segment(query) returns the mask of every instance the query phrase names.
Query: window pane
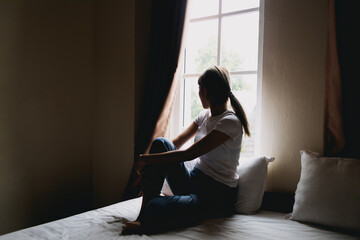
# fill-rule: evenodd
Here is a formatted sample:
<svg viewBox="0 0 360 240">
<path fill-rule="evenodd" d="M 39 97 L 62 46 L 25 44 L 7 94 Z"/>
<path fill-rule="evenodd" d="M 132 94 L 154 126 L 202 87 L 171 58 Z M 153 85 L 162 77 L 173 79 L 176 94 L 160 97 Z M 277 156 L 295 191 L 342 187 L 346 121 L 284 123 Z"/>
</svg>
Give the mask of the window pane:
<svg viewBox="0 0 360 240">
<path fill-rule="evenodd" d="M 185 127 L 189 126 L 196 117 L 203 109 L 198 93 L 199 89 L 198 87 L 197 78 L 188 78 L 184 79 L 184 113 L 183 126 Z"/>
<path fill-rule="evenodd" d="M 192 0 L 190 4 L 191 8 L 191 13 L 190 17 L 193 18 L 197 18 L 201 17 L 214 15 L 218 14 L 219 10 L 219 0 Z"/>
<path fill-rule="evenodd" d="M 257 70 L 258 50 L 259 15 L 257 11 L 255 12 L 248 13 L 232 16 L 224 17 L 222 23 L 221 65 L 227 67 L 229 71 L 244 70 Z"/>
<path fill-rule="evenodd" d="M 222 12 L 224 13 L 242 10 L 259 7 L 259 0 L 222 0 Z"/>
<path fill-rule="evenodd" d="M 211 66 L 216 65 L 217 61 L 217 34 L 218 24 L 217 20 L 209 20 L 207 21 L 195 22 L 190 24 L 188 32 L 185 60 L 185 73 L 200 73 L 207 69 L 207 68 Z"/>
<path fill-rule="evenodd" d="M 232 88 L 233 93 L 239 101 L 243 108 L 246 114 L 249 124 L 250 129 L 251 137 L 245 137 L 243 140 L 243 147 L 242 151 L 241 156 L 246 157 L 250 157 L 254 156 L 255 151 L 256 119 L 257 93 L 257 74 L 250 74 L 248 75 L 243 75 L 231 76 Z"/>
</svg>

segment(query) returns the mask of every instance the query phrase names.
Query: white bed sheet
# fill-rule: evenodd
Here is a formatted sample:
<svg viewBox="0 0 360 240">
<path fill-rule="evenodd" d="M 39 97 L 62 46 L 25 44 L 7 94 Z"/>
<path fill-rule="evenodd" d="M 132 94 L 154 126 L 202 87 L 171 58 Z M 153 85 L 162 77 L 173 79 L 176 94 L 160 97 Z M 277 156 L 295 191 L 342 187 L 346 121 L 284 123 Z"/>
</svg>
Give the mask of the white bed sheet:
<svg viewBox="0 0 360 240">
<path fill-rule="evenodd" d="M 121 231 L 123 224 L 121 220 L 123 218 L 134 220 L 137 216 L 141 203 L 141 197 L 109 206 L 33 227 L 14 232 L 0 236 L 0 240 L 38 240 L 49 239 L 74 240 L 85 239 L 90 240 L 111 239 L 164 239 L 168 240 L 179 239 L 204 239 L 208 240 L 213 239 L 271 239 L 298 239 L 317 240 L 322 239 L 331 240 L 360 239 L 359 237 L 343 234 L 322 229 L 290 220 L 284 218 L 284 214 L 280 213 L 265 211 L 260 212 L 254 215 L 235 215 L 228 218 L 214 219 L 206 221 L 200 225 L 188 228 L 183 228 L 156 235 L 136 235 L 122 236 Z"/>
</svg>

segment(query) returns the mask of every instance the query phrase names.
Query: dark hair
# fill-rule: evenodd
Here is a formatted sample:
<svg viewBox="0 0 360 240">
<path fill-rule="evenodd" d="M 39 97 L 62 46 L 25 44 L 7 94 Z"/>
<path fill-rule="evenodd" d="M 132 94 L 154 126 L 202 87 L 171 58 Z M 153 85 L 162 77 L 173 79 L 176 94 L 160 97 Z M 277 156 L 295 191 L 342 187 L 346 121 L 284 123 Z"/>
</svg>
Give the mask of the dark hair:
<svg viewBox="0 0 360 240">
<path fill-rule="evenodd" d="M 232 94 L 230 84 L 230 78 L 229 73 L 225 67 L 215 66 L 208 69 L 199 77 L 198 82 L 199 86 L 205 88 L 211 105 L 222 104 L 226 103 L 229 97 L 230 98 L 230 102 L 233 109 L 236 115 L 242 124 L 244 130 L 246 135 L 250 136 L 249 126 L 247 118 L 245 113 L 240 103 L 236 97 Z"/>
</svg>

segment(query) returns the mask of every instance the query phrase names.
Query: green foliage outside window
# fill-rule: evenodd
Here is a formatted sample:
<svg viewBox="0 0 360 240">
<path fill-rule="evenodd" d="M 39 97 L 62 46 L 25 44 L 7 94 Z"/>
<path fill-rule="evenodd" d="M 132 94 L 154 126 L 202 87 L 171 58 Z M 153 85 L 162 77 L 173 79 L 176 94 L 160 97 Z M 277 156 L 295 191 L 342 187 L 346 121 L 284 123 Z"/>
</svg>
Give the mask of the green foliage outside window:
<svg viewBox="0 0 360 240">
<path fill-rule="evenodd" d="M 217 40 L 215 36 L 208 40 L 207 44 L 200 48 L 197 54 L 196 62 L 197 66 L 196 69 L 199 74 L 204 71 L 208 68 L 216 64 L 217 60 Z M 242 65 L 243 61 L 237 52 L 227 50 L 224 45 L 221 50 L 222 57 L 222 61 L 221 66 L 225 67 L 230 71 L 236 71 L 243 70 Z M 195 119 L 202 109 L 203 109 L 200 100 L 198 96 L 198 92 L 197 88 L 192 88 L 191 95 L 190 94 L 191 102 L 191 118 Z M 232 78 L 232 90 L 235 94 L 235 92 L 249 89 L 250 87 L 243 79 L 241 75 Z"/>
</svg>

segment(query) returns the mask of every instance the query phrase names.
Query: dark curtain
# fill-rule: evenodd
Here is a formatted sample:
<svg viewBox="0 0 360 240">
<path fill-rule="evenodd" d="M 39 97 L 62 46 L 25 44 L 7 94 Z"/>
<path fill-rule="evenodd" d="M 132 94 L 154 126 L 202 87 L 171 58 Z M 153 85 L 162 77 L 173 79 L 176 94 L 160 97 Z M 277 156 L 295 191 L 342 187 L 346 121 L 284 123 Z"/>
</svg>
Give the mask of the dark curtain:
<svg viewBox="0 0 360 240">
<path fill-rule="evenodd" d="M 333 5 L 334 21 L 334 32 L 336 28 L 336 33 L 332 36 L 335 40 L 334 48 L 336 48 L 337 54 L 337 58 L 339 69 L 339 82 L 331 86 L 335 89 L 329 90 L 329 79 L 326 80 L 325 119 L 325 125 L 324 154 L 330 156 L 351 157 L 360 158 L 360 81 L 358 69 L 359 69 L 360 37 L 357 31 L 359 21 L 357 14 L 358 10 L 356 1 L 330 0 L 329 4 L 330 10 Z M 331 135 L 329 129 L 337 123 L 335 122 L 342 122 L 342 127 L 337 129 L 336 133 Z M 332 108 L 330 101 L 337 101 L 341 110 L 338 114 L 336 108 Z M 342 133 L 343 139 L 332 136 L 340 136 Z M 330 20 L 331 14 L 329 11 L 329 20 Z M 329 54 L 326 61 L 329 61 Z M 329 31 L 331 26 L 329 21 Z M 329 73 L 329 69 L 327 69 L 327 74 Z"/>
<path fill-rule="evenodd" d="M 152 0 L 151 34 L 149 68 L 145 86 L 145 93 L 141 109 L 141 116 L 139 128 L 135 137 L 135 148 L 134 161 L 138 155 L 147 151 L 154 135 L 158 135 L 154 131 L 161 114 L 170 115 L 167 113 L 163 113 L 164 107 L 170 91 L 177 68 L 185 19 L 187 0 Z M 138 196 L 140 191 L 139 178 L 133 169 L 126 189 L 123 195 L 123 201 Z"/>
<path fill-rule="evenodd" d="M 336 0 L 335 3 L 336 21 L 338 45 L 338 52 L 343 90 L 343 115 L 344 129 L 346 144 L 342 155 L 345 157 L 360 157 L 360 82 L 359 71 L 360 45 L 360 36 L 357 32 L 359 26 L 358 7 L 357 1 L 341 0 Z"/>
</svg>

